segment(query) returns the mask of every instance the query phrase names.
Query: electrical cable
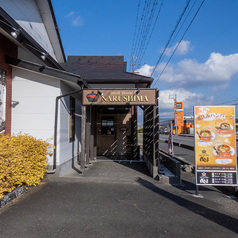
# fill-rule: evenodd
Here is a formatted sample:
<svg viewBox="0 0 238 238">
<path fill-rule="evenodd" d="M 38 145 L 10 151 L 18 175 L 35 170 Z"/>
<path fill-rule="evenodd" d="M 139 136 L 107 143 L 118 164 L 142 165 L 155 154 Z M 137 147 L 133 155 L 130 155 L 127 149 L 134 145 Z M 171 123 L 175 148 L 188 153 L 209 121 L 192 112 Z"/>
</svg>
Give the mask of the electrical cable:
<svg viewBox="0 0 238 238">
<path fill-rule="evenodd" d="M 154 0 L 152 5 L 151 0 L 145 1 L 141 15 L 139 27 L 138 28 L 139 14 L 139 8 L 141 5 L 139 2 L 138 8 L 136 22 L 134 35 L 131 53 L 131 64 L 129 65 L 132 65 L 133 58 L 137 60 L 134 63 L 134 65 L 138 65 L 141 63 L 142 57 L 145 53 L 145 51 L 149 43 L 151 37 L 154 30 L 156 21 L 158 20 L 158 16 L 160 12 L 164 0 L 162 0 L 161 5 L 159 11 L 155 20 L 154 19 L 157 7 L 158 7 L 158 0 Z M 151 28 L 152 24 L 153 26 L 152 31 Z M 154 25 L 153 23 L 154 20 Z"/>
<path fill-rule="evenodd" d="M 135 39 L 137 26 L 139 13 L 140 5 L 140 0 L 139 0 L 137 12 L 136 20 L 134 33 L 132 46 L 131 55 L 132 57 L 133 55 L 134 49 Z M 131 59 L 130 69 L 131 71 L 132 61 Z"/>
<path fill-rule="evenodd" d="M 162 57 L 161 62 L 164 58 L 164 57 L 166 54 L 169 48 L 171 48 L 171 47 L 173 43 L 177 37 L 183 26 L 191 12 L 194 6 L 197 1 L 198 0 L 195 0 L 187 15 L 184 20 L 176 34 L 172 41 L 169 45 L 166 51 L 164 56 Z"/>
<path fill-rule="evenodd" d="M 151 31 L 149 37 L 146 38 L 148 38 L 147 43 L 146 43 L 142 53 L 141 57 L 139 57 L 139 63 L 138 61 L 137 65 L 140 65 L 143 58 L 148 47 L 150 41 L 152 37 L 152 35 L 153 33 L 158 19 L 163 5 L 164 0 L 162 0 L 161 5 L 160 3 L 160 7 L 159 9 L 155 20 Z M 151 16 L 154 17 L 154 16 L 155 15 Z"/>
<path fill-rule="evenodd" d="M 135 56 L 135 50 L 137 50 L 138 39 L 140 41 L 139 37 L 140 35 L 142 22 L 144 18 L 144 14 L 146 2 L 145 0 L 144 6 L 142 12 L 141 19 L 138 32 L 135 43 L 133 54 L 132 56 Z"/>
<path fill-rule="evenodd" d="M 178 20 L 175 27 L 170 36 L 168 41 L 165 46 L 163 51 L 160 56 L 159 59 L 156 64 L 152 71 L 151 75 L 150 76 L 151 78 L 154 73 L 159 64 L 161 59 L 165 52 L 165 51 L 169 44 L 175 32 L 178 27 L 179 23 L 181 22 L 182 18 L 184 15 L 188 7 L 191 0 L 188 0 L 183 11 Z"/>
<path fill-rule="evenodd" d="M 153 81 L 153 84 L 155 84 L 157 83 L 164 71 L 172 58 L 177 49 L 184 37 L 190 27 L 194 20 L 200 10 L 202 6 L 205 1 L 206 0 L 203 0 L 203 1 L 199 7 L 193 18 L 185 31 L 179 42 L 175 48 L 173 52 L 165 66 L 159 76 L 156 80 L 155 83 Z"/>
<path fill-rule="evenodd" d="M 148 36 L 151 25 L 151 22 L 154 16 L 154 11 L 157 5 L 156 0 L 154 0 L 152 7 L 150 11 L 152 12 L 149 15 L 149 10 L 151 3 L 150 1 L 148 5 L 146 6 L 148 6 L 147 15 L 145 16 L 145 20 L 143 25 L 141 41 L 139 46 L 138 49 L 138 53 L 136 55 L 138 56 L 138 60 L 141 56 L 141 53 L 143 50 Z"/>
<path fill-rule="evenodd" d="M 144 9 L 145 14 L 144 12 L 143 18 L 141 23 L 142 25 L 141 30 L 139 34 L 139 41 L 137 49 L 135 53 L 135 54 L 138 58 L 139 56 L 140 58 L 139 53 L 143 44 L 144 37 L 144 33 L 146 25 L 146 24 L 148 17 L 149 7 L 151 3 L 151 1 L 147 2 L 148 1 L 145 1 L 145 5 L 143 11 Z"/>
</svg>

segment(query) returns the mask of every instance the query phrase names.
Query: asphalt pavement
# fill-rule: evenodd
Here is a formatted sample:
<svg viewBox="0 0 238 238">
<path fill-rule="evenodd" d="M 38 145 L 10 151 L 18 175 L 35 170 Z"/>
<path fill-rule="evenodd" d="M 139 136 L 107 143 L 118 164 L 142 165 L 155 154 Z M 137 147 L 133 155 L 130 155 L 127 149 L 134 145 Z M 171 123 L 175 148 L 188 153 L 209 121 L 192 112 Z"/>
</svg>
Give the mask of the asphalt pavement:
<svg viewBox="0 0 238 238">
<path fill-rule="evenodd" d="M 194 150 L 183 148 L 184 147 L 174 145 L 174 156 L 182 161 L 183 161 L 188 164 L 192 166 L 196 165 L 195 164 L 195 157 Z M 159 148 L 163 151 L 167 153 L 168 153 L 168 142 L 162 141 L 162 139 L 159 143 Z"/>
<path fill-rule="evenodd" d="M 32 189 L 13 202 L 0 209 L 0 237 L 9 238 L 16 237 L 20 238 L 57 237 L 99 237 L 122 238 L 133 237 L 137 238 L 168 237 L 220 237 L 237 237 L 238 231 L 238 199 L 214 187 L 200 187 L 200 196 L 195 195 L 194 174 L 182 172 L 183 186 L 179 187 L 163 184 L 151 178 L 144 162 L 128 162 L 94 161 L 82 175 L 74 170 L 63 177 L 58 178 L 51 176 L 41 185 Z"/>
<path fill-rule="evenodd" d="M 187 137 L 177 136 L 173 136 L 175 137 L 173 141 L 174 141 L 174 147 L 173 145 L 174 151 L 174 156 L 178 158 L 180 161 L 184 161 L 185 163 L 190 165 L 193 166 L 195 165 L 194 143 L 194 142 L 193 138 Z M 163 135 L 163 133 L 160 137 L 159 146 L 160 150 L 164 151 L 164 152 L 168 153 L 168 135 Z"/>
<path fill-rule="evenodd" d="M 173 140 L 175 143 L 187 145 L 194 147 L 194 137 L 193 135 L 185 134 L 183 135 L 173 135 Z M 162 140 L 168 140 L 169 136 L 170 135 L 164 134 L 160 134 L 159 137 Z"/>
</svg>

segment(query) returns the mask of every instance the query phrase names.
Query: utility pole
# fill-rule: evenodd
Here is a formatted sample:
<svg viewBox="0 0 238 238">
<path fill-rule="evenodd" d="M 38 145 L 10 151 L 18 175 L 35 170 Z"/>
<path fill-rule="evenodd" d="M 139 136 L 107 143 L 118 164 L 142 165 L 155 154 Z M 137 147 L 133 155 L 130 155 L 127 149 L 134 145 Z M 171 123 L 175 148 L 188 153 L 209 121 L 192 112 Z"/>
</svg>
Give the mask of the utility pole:
<svg viewBox="0 0 238 238">
<path fill-rule="evenodd" d="M 175 122 L 176 134 L 177 136 L 177 103 L 176 105 L 177 101 L 177 95 L 176 94 L 174 95 L 169 95 L 169 99 L 173 99 L 175 104 L 174 111 L 175 109 Z"/>
<path fill-rule="evenodd" d="M 136 57 L 137 58 L 138 58 L 140 57 L 132 56 L 131 55 L 132 61 L 132 69 L 134 74 L 134 66 L 136 65 L 134 61 Z"/>
</svg>

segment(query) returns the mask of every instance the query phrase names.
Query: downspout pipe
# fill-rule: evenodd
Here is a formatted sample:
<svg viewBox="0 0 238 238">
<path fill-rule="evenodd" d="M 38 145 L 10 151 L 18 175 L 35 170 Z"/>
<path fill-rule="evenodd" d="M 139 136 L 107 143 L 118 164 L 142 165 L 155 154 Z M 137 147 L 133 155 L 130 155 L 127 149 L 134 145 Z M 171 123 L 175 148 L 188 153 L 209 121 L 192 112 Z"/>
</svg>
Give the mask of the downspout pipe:
<svg viewBox="0 0 238 238">
<path fill-rule="evenodd" d="M 64 98 L 62 97 L 70 96 L 74 94 L 79 93 L 83 91 L 83 88 L 82 88 L 79 90 L 73 91 L 73 92 L 62 95 L 56 97 L 55 112 L 55 121 L 54 125 L 55 123 L 54 130 L 54 145 L 53 162 L 53 170 L 51 171 L 47 171 L 48 174 L 54 174 L 56 171 L 56 160 L 57 148 L 56 150 L 57 146 L 57 135 L 58 119 L 58 105 L 59 99 Z"/>
</svg>

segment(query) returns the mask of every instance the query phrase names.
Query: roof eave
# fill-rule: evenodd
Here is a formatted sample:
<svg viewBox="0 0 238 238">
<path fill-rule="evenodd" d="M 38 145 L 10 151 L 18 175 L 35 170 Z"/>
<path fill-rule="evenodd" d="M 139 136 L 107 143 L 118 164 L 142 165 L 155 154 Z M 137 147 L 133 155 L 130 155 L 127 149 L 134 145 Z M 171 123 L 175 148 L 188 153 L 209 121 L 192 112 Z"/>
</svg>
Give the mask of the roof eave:
<svg viewBox="0 0 238 238">
<path fill-rule="evenodd" d="M 11 32 L 13 31 L 12 27 L 18 30 L 20 30 L 20 35 L 15 39 L 13 40 L 18 43 L 17 44 L 22 46 L 22 47 L 27 49 L 33 53 L 34 55 L 48 66 L 51 67 L 58 69 L 64 70 L 64 69 L 54 58 L 49 55 L 48 54 L 43 47 L 36 42 L 20 25 L 0 7 L 0 20 L 1 20 L 7 24 L 0 22 L 0 26 L 12 39 Z M 43 53 L 47 55 L 47 56 L 45 60 L 43 61 L 41 57 Z M 34 52 L 33 48 L 34 49 L 36 50 Z"/>
<path fill-rule="evenodd" d="M 87 88 L 87 83 L 83 80 L 81 76 L 77 75 L 64 71 L 46 66 L 23 60 L 17 59 L 7 56 L 6 59 L 6 63 L 12 66 L 18 67 L 23 69 L 31 71 L 42 74 L 56 78 L 61 79 L 65 81 L 72 82 L 77 84 L 81 86 L 81 85 L 85 85 Z"/>
</svg>

